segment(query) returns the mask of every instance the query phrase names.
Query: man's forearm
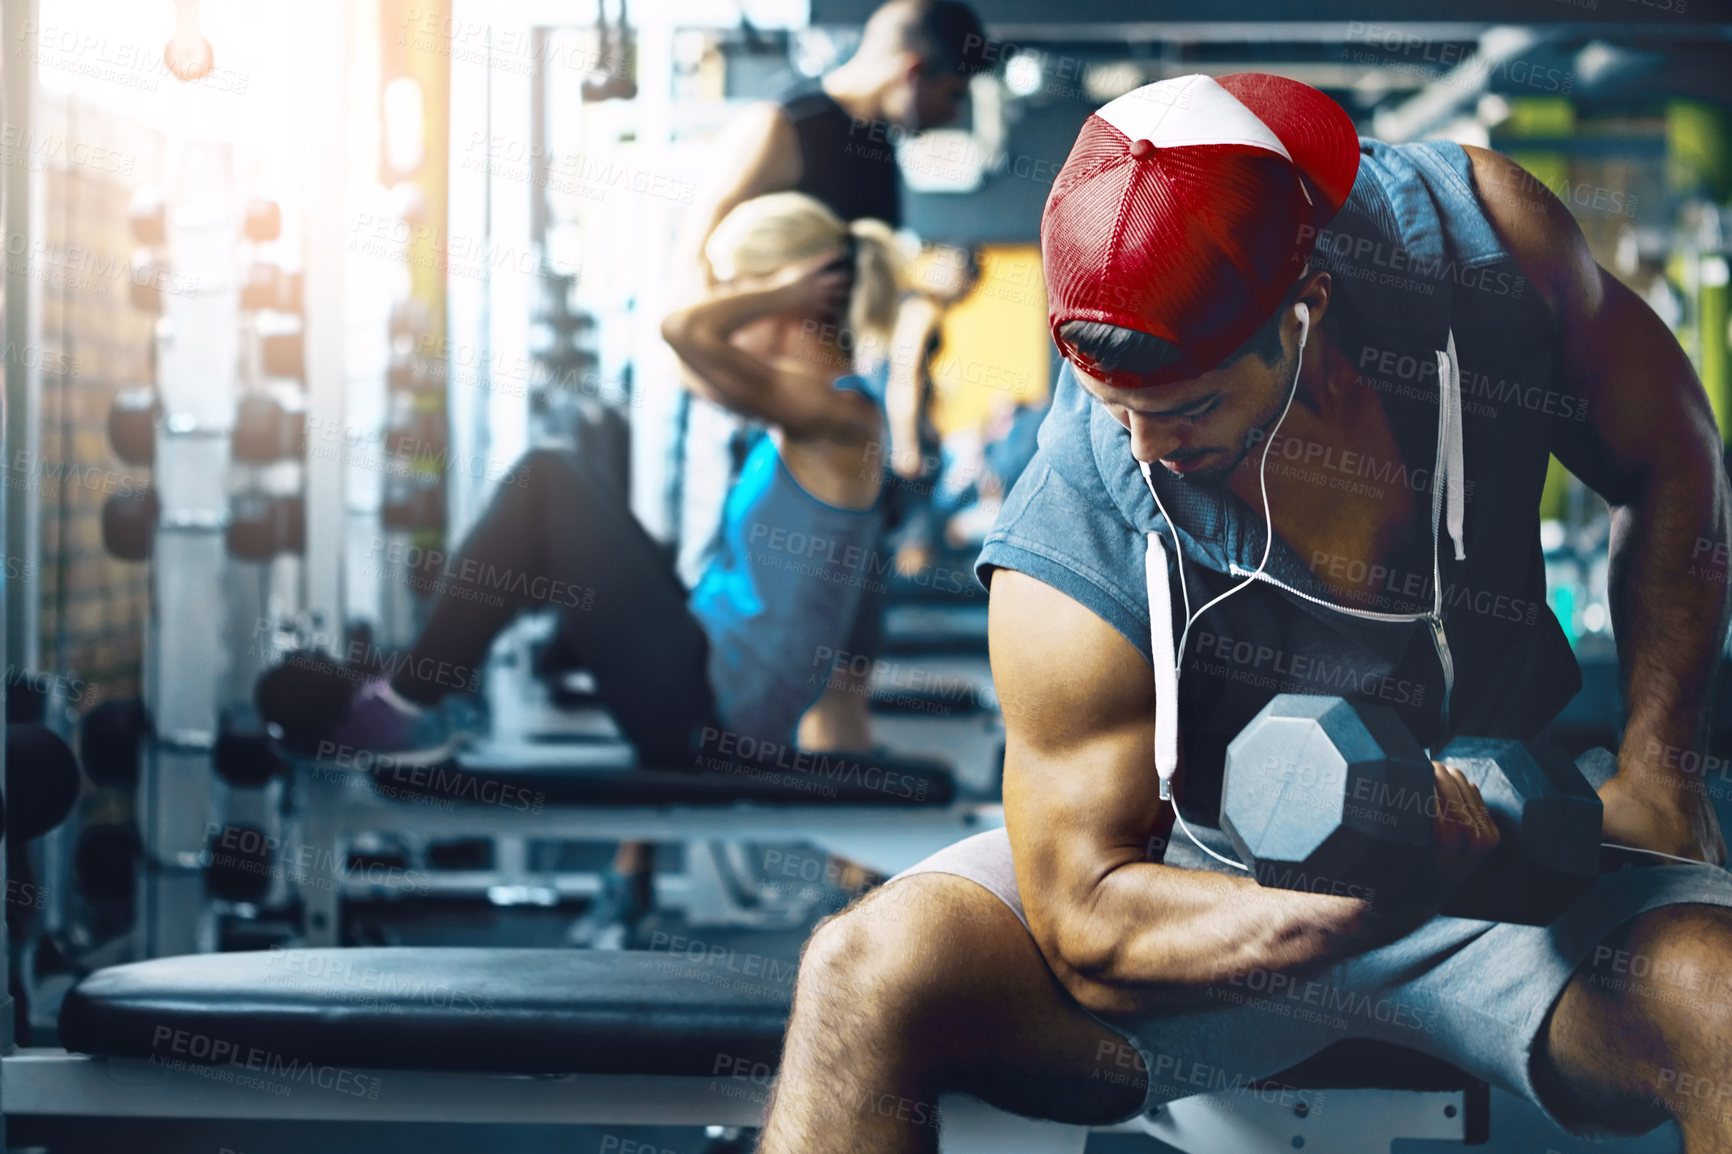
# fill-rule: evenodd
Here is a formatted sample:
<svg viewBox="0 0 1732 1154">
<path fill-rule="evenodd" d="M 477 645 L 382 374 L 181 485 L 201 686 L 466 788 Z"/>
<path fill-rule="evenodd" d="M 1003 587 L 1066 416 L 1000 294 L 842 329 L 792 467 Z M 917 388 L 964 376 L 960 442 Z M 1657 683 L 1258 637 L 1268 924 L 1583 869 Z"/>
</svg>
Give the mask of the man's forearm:
<svg viewBox="0 0 1732 1154">
<path fill-rule="evenodd" d="M 1109 872 L 1094 889 L 1086 921 L 1071 927 L 1063 946 L 1072 992 L 1096 1012 L 1125 1013 L 1197 1003 L 1211 997 L 1210 986 L 1244 980 L 1260 973 L 1301 972 L 1361 953 L 1406 932 L 1377 912 L 1375 891 L 1361 886 L 1334 886 L 1319 878 L 1322 893 L 1266 888 L 1249 879 L 1137 861 Z"/>
<path fill-rule="evenodd" d="M 1732 537 L 1725 481 L 1716 461 L 1654 474 L 1634 503 L 1613 509 L 1610 549 L 1609 593 L 1629 716 L 1620 759 L 1620 771 L 1680 764 L 1682 751 L 1699 751 L 1706 734 L 1706 715 L 1728 625 L 1728 552 Z"/>
</svg>

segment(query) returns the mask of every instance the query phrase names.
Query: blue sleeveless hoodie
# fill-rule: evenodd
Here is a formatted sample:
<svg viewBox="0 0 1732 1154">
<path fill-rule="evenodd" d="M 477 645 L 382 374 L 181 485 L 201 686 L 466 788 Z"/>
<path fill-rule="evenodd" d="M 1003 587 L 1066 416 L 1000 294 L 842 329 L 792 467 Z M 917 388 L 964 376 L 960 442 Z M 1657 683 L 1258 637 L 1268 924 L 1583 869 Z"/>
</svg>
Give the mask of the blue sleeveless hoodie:
<svg viewBox="0 0 1732 1154">
<path fill-rule="evenodd" d="M 829 505 L 804 491 L 783 462 L 777 436 L 759 433 L 725 502 L 718 551 L 691 592 L 690 606 L 709 639 L 708 677 L 715 694 L 719 719 L 731 732 L 791 747 L 798 720 L 817 699 L 830 675 L 831 659 L 845 648 L 867 589 L 885 580 L 888 563 L 880 547 L 885 520 L 883 495 L 868 509 L 854 510 Z M 882 421 L 887 371 L 838 378 L 833 388 L 861 392 L 876 402 Z"/>
<path fill-rule="evenodd" d="M 1225 746 L 1278 692 L 1333 694 L 1389 706 L 1434 751 L 1454 734 L 1533 738 L 1580 689 L 1580 673 L 1563 631 L 1547 606 L 1538 512 L 1555 422 L 1586 420 L 1586 402 L 1556 378 L 1556 328 L 1541 298 L 1497 237 L 1477 202 L 1466 152 L 1450 143 L 1393 146 L 1362 140 L 1360 169 L 1349 202 L 1319 239 L 1312 264 L 1335 274 L 1327 329 L 1386 407 L 1402 460 L 1331 454 L 1276 436 L 1268 467 L 1305 468 L 1330 486 L 1408 484 L 1431 517 L 1431 538 L 1375 576 L 1373 599 L 1344 603 L 1277 537 L 1261 578 L 1200 616 L 1184 635 L 1186 616 L 1254 573 L 1266 547 L 1263 516 L 1217 482 L 1173 476 L 1157 466 L 1151 475 L 1171 522 L 1160 513 L 1131 451 L 1129 433 L 1063 369 L 1039 437 L 1039 452 L 1013 490 L 976 564 L 983 585 L 998 566 L 1024 572 L 1083 604 L 1130 640 L 1152 664 L 1159 630 L 1182 669 L 1176 693 L 1156 694 L 1177 706 L 1156 731 L 1176 727 L 1181 756 L 1180 809 L 1187 820 L 1216 825 Z M 1151 564 L 1166 569 L 1164 600 Z"/>
</svg>

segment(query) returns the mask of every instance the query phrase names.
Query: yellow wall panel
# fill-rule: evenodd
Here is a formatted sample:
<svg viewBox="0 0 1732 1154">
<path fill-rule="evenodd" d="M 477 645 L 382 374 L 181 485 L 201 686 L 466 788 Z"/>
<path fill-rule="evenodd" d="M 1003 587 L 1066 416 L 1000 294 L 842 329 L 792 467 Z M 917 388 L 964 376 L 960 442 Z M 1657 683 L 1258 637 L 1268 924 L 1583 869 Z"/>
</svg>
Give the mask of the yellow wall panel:
<svg viewBox="0 0 1732 1154">
<path fill-rule="evenodd" d="M 934 425 L 944 434 L 982 423 L 995 409 L 1019 402 L 1043 402 L 1049 394 L 1052 350 L 1046 324 L 1046 295 L 1038 245 L 984 246 L 979 250 L 980 278 L 973 291 L 946 314 L 942 325 L 943 345 L 932 365 Z"/>
</svg>

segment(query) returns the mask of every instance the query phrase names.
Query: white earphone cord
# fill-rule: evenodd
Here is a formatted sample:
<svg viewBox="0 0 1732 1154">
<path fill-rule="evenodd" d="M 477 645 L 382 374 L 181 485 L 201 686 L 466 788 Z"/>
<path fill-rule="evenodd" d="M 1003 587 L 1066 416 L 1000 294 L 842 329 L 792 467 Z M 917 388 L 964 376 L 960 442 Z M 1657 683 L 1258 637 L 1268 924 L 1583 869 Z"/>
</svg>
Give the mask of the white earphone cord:
<svg viewBox="0 0 1732 1154">
<path fill-rule="evenodd" d="M 1600 846 L 1636 853 L 1641 853 L 1687 864 L 1700 865 L 1709 864 L 1699 859 L 1689 858 L 1669 854 L 1659 851 L 1602 841 Z"/>
<path fill-rule="evenodd" d="M 1191 612 L 1180 544 L 1175 527 L 1153 483 L 1151 462 L 1140 465 L 1146 484 L 1173 538 L 1186 619 L 1176 651 L 1182 656 L 1191 625 L 1210 608 L 1250 585 L 1265 570 L 1272 551 L 1273 530 L 1267 490 L 1266 463 L 1275 435 L 1284 422 L 1294 400 L 1309 327 L 1308 309 L 1302 304 L 1296 307 L 1301 325 L 1296 365 L 1282 413 L 1265 438 L 1259 465 L 1259 483 L 1265 522 L 1265 547 L 1256 570 L 1242 582 Z M 1171 706 L 1163 710 L 1157 701 L 1156 759 L 1161 799 L 1170 801 L 1175 821 L 1188 839 L 1203 853 L 1231 867 L 1249 872 L 1251 867 L 1222 855 L 1204 845 L 1187 826 L 1172 795 L 1171 779 L 1176 770 L 1177 739 L 1176 730 L 1178 680 L 1182 674 L 1182 657 L 1175 659 L 1170 651 L 1171 633 L 1155 625 L 1152 640 L 1156 647 L 1157 691 L 1164 689 L 1172 696 Z M 1150 566 L 1149 581 L 1152 595 L 1167 596 L 1164 559 L 1156 557 Z M 1164 668 L 1172 668 L 1171 686 L 1165 686 Z M 1150 534 L 1151 544 L 1159 552 L 1158 534 Z M 1172 734 L 1163 734 L 1163 712 L 1167 723 L 1164 728 L 1173 730 Z M 1155 616 L 1151 603 L 1151 619 Z"/>
</svg>

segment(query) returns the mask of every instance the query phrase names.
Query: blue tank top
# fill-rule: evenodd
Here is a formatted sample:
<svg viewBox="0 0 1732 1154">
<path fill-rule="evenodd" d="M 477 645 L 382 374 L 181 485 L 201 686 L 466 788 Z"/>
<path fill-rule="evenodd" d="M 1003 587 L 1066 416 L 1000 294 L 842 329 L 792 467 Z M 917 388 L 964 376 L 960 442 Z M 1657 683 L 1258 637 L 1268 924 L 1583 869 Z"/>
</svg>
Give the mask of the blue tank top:
<svg viewBox="0 0 1732 1154">
<path fill-rule="evenodd" d="M 1319 240 L 1313 262 L 1334 274 L 1328 328 L 1366 386 L 1380 397 L 1399 446 L 1399 460 L 1375 460 L 1361 454 L 1270 461 L 1270 467 L 1304 468 L 1330 487 L 1409 485 L 1420 510 L 1433 509 L 1433 534 L 1370 581 L 1368 600 L 1343 603 L 1279 537 L 1273 542 L 1266 577 L 1201 615 L 1185 640 L 1177 698 L 1185 777 L 1179 805 L 1188 820 L 1215 824 L 1226 743 L 1278 692 L 1337 694 L 1394 708 L 1424 745 L 1435 747 L 1455 733 L 1533 738 L 1581 687 L 1580 672 L 1563 631 L 1548 606 L 1538 513 L 1554 427 L 1587 419 L 1586 403 L 1555 370 L 1553 319 L 1485 217 L 1477 199 L 1468 156 L 1454 144 L 1389 145 L 1362 140 L 1360 169 L 1349 202 Z M 997 566 L 1025 572 L 1092 610 L 1152 660 L 1151 621 L 1167 625 L 1177 646 L 1186 614 L 1171 532 L 1176 529 L 1191 606 L 1200 607 L 1256 569 L 1265 547 L 1263 516 L 1218 483 L 1153 471 L 1170 523 L 1159 511 L 1131 453 L 1128 432 L 1079 386 L 1066 366 L 1039 434 L 1039 451 L 1012 490 L 976 564 L 983 584 Z M 1442 396 L 1438 354 L 1454 348 L 1454 410 L 1466 507 L 1459 545 L 1439 522 Z M 1150 610 L 1146 535 L 1155 530 L 1165 543 L 1170 605 Z"/>
<path fill-rule="evenodd" d="M 799 718 L 820 696 L 834 660 L 840 658 L 866 590 L 886 580 L 889 562 L 880 548 L 884 526 L 883 495 L 869 509 L 838 508 L 817 499 L 800 486 L 781 457 L 776 438 L 766 434 L 756 440 L 726 501 L 718 550 L 693 589 L 689 605 L 709 638 L 708 674 L 723 726 L 757 740 L 791 744 Z M 858 391 L 874 400 L 883 418 L 883 380 L 850 374 L 835 381 L 835 389 Z"/>
</svg>

